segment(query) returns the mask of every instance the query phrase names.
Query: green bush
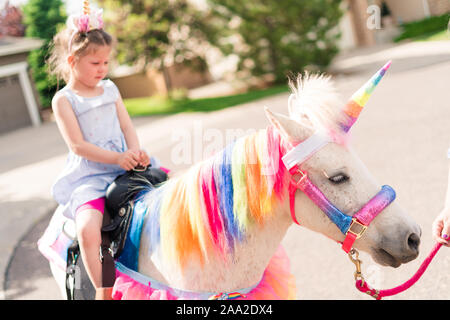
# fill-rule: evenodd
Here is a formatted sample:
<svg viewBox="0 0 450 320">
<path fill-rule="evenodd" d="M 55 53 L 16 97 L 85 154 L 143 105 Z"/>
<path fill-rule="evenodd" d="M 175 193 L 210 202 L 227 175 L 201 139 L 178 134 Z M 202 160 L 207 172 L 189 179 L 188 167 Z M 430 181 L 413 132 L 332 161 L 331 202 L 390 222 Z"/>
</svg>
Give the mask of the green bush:
<svg viewBox="0 0 450 320">
<path fill-rule="evenodd" d="M 393 40 L 397 42 L 405 39 L 409 39 L 418 37 L 432 33 L 442 31 L 447 29 L 448 27 L 450 16 L 450 12 L 439 16 L 435 16 L 427 18 L 417 21 L 406 23 L 401 26 L 403 30 L 402 34 L 401 34 Z"/>
<path fill-rule="evenodd" d="M 40 103 L 43 108 L 51 107 L 51 100 L 57 89 L 56 81 L 53 76 L 48 75 L 46 61 L 48 54 L 50 41 L 57 32 L 58 26 L 66 20 L 65 12 L 62 0 L 29 0 L 24 7 L 24 22 L 26 26 L 26 36 L 39 38 L 44 40 L 44 44 L 40 49 L 34 50 L 29 54 L 28 61 L 32 71 L 32 76 L 39 94 Z"/>
<path fill-rule="evenodd" d="M 222 50 L 226 53 L 239 56 L 239 69 L 254 76 L 269 74 L 273 75 L 276 83 L 285 83 L 288 75 L 293 73 L 295 75 L 307 68 L 311 70 L 324 70 L 338 52 L 337 41 L 340 36 L 338 25 L 342 15 L 341 0 L 253 0 L 249 1 L 237 0 L 207 0 L 216 17 L 213 22 L 222 26 L 224 43 L 229 45 L 228 51 Z"/>
</svg>

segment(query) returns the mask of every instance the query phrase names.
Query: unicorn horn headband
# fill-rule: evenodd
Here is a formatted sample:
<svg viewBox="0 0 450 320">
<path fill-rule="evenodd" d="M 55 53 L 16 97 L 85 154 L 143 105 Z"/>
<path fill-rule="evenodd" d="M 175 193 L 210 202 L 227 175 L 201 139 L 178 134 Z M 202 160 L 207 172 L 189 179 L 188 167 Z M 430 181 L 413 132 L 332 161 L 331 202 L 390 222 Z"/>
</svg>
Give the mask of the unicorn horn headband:
<svg viewBox="0 0 450 320">
<path fill-rule="evenodd" d="M 357 119 L 364 106 L 367 102 L 370 96 L 377 85 L 383 77 L 387 70 L 391 66 L 391 61 L 388 61 L 377 73 L 372 76 L 370 80 L 366 82 L 363 86 L 352 95 L 351 98 L 344 108 L 343 111 L 348 115 L 349 119 L 347 123 L 342 124 L 342 127 L 345 132 L 348 132 Z"/>
<path fill-rule="evenodd" d="M 353 94 L 349 102 L 345 106 L 343 110 L 347 115 L 348 119 L 346 123 L 342 123 L 340 124 L 344 132 L 348 132 L 357 119 L 364 106 L 367 102 L 374 89 L 384 75 L 386 71 L 391 65 L 391 61 L 389 61 L 367 82 L 358 90 Z M 327 144 L 332 141 L 332 138 L 324 132 L 318 131 L 308 138 L 293 148 L 282 157 L 282 160 L 286 168 L 290 170 L 304 161 Z"/>
<path fill-rule="evenodd" d="M 82 14 L 73 14 L 68 17 L 66 24 L 69 29 L 72 30 L 72 35 L 69 41 L 69 52 L 71 51 L 71 47 L 73 40 L 74 36 L 78 33 L 86 33 L 92 30 L 97 29 L 103 29 L 103 19 L 102 17 L 103 13 L 102 9 L 95 10 L 90 8 L 89 0 L 84 0 L 83 5 Z"/>
<path fill-rule="evenodd" d="M 83 14 L 85 15 L 89 15 L 90 13 L 90 9 L 89 2 L 90 1 L 86 0 L 84 1 L 83 2 Z"/>
</svg>

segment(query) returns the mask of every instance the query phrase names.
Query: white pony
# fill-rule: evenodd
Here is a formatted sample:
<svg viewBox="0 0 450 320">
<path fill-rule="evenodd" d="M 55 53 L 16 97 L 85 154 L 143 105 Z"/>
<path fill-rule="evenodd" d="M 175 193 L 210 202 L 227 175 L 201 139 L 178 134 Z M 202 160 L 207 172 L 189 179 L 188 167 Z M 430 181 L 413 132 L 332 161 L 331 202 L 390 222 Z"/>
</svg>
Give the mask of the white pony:
<svg viewBox="0 0 450 320">
<path fill-rule="evenodd" d="M 387 69 L 387 65 L 353 96 L 349 103 L 343 104 L 329 77 L 313 75 L 301 77 L 291 84 L 292 92 L 288 104 L 289 117 L 265 110 L 270 126 L 253 134 L 238 139 L 216 155 L 191 167 L 184 173 L 172 178 L 157 188 L 151 188 L 137 199 L 125 250 L 116 262 L 117 276 L 113 294 L 114 299 L 235 299 L 295 299 L 295 282 L 289 270 L 289 261 L 280 243 L 291 225 L 297 221 L 304 227 L 342 243 L 348 234 L 356 235 L 350 246 L 369 253 L 378 264 L 397 267 L 418 257 L 421 230 L 418 225 L 395 203 L 391 203 L 396 194 L 389 187 L 391 199 L 377 209 L 376 217 L 361 237 L 350 223 L 353 215 L 370 202 L 381 188 L 348 144 L 347 133 L 355 121 L 370 94 Z M 289 192 L 293 175 L 286 163 L 288 152 L 295 150 L 290 156 L 307 176 L 314 187 L 321 192 L 323 200 L 345 220 L 337 221 L 310 195 L 300 190 Z M 64 292 L 64 273 L 51 262 L 55 277 Z"/>
</svg>

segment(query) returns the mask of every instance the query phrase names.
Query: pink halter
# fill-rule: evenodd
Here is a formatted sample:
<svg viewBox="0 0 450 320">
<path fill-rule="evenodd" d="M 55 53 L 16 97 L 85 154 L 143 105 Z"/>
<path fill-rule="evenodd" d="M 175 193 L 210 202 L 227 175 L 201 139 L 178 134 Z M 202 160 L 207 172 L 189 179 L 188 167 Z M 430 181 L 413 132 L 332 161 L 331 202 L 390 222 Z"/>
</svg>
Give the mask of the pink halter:
<svg viewBox="0 0 450 320">
<path fill-rule="evenodd" d="M 299 224 L 295 215 L 295 193 L 298 188 L 313 201 L 330 219 L 340 230 L 346 236 L 342 247 L 344 251 L 348 253 L 352 247 L 355 240 L 361 237 L 364 232 L 376 216 L 394 200 L 396 196 L 394 191 L 391 187 L 386 185 L 370 200 L 357 212 L 352 216 L 346 215 L 333 205 L 319 189 L 311 182 L 306 173 L 300 169 L 300 165 L 308 158 L 327 144 L 332 141 L 327 133 L 317 132 L 310 137 L 293 148 L 286 154 L 282 158 L 284 164 L 291 174 L 291 179 L 289 187 L 290 205 L 290 209 L 292 218 L 295 223 Z M 383 77 L 392 63 L 389 61 L 376 73 L 357 91 L 352 96 L 350 100 L 345 106 L 343 112 L 347 115 L 345 123 L 339 123 L 344 133 L 348 132 L 357 119 L 364 106 L 377 85 Z"/>
<path fill-rule="evenodd" d="M 348 253 L 351 249 L 355 240 L 361 237 L 367 228 L 376 216 L 394 200 L 396 196 L 394 189 L 387 185 L 382 186 L 381 190 L 371 199 L 357 212 L 352 216 L 347 215 L 334 206 L 319 189 L 311 181 L 305 171 L 301 170 L 298 163 L 293 165 L 292 161 L 288 162 L 285 154 L 283 161 L 287 167 L 291 175 L 289 189 L 290 207 L 291 217 L 296 224 L 300 225 L 295 214 L 295 192 L 299 189 L 313 201 L 341 231 L 345 235 L 345 239 L 342 244 L 343 250 Z M 314 135 L 298 145 L 294 150 L 301 150 L 304 143 L 307 145 L 313 140 L 318 139 Z M 304 160 L 300 155 L 296 155 L 300 158 Z M 316 151 L 321 148 L 315 148 Z"/>
</svg>

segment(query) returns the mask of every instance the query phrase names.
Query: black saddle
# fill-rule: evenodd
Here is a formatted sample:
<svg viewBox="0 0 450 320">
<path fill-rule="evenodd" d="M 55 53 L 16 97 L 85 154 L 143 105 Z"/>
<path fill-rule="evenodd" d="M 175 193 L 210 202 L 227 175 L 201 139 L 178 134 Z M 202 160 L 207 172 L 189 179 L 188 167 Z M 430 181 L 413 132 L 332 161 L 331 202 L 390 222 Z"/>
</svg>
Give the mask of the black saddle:
<svg viewBox="0 0 450 320">
<path fill-rule="evenodd" d="M 116 260 L 119 256 L 123 249 L 133 211 L 135 198 L 141 191 L 150 190 L 156 187 L 163 182 L 167 180 L 168 177 L 166 172 L 158 168 L 149 167 L 145 168 L 139 168 L 128 171 L 124 174 L 117 177 L 113 183 L 108 188 L 106 192 L 106 200 L 105 205 L 110 217 L 110 223 L 103 226 L 102 233 L 108 233 L 111 241 L 109 252 Z"/>
<path fill-rule="evenodd" d="M 159 184 L 167 180 L 167 173 L 158 168 L 149 167 L 141 169 L 139 168 L 128 171 L 124 174 L 117 177 L 113 183 L 108 188 L 106 192 L 106 206 L 110 213 L 112 218 L 117 215 L 122 207 L 136 196 L 140 192 L 144 190 L 152 189 Z"/>
</svg>

